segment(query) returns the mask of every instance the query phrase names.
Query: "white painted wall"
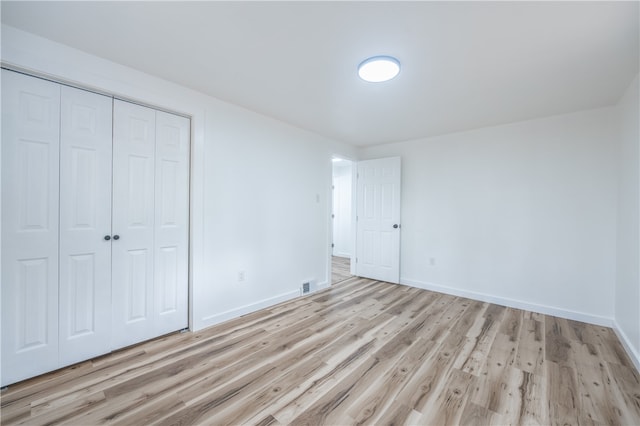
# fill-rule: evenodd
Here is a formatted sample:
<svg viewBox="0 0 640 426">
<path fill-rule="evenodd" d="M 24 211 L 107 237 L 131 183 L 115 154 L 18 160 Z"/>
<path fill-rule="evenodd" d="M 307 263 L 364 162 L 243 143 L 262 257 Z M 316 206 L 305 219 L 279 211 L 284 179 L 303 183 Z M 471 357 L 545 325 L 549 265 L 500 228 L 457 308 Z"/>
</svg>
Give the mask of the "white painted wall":
<svg viewBox="0 0 640 426">
<path fill-rule="evenodd" d="M 297 295 L 302 282 L 313 278 L 320 285 L 329 283 L 331 155 L 337 154 L 352 158 L 356 154 L 353 148 L 235 106 L 186 88 L 19 30 L 2 25 L 2 62 L 84 86 L 192 116 L 191 235 L 191 324 L 195 330 Z M 245 282 L 238 283 L 238 273 L 245 271 Z"/>
<path fill-rule="evenodd" d="M 333 255 L 341 257 L 351 257 L 352 253 L 352 241 L 351 243 L 352 229 L 352 161 L 344 160 L 333 164 L 333 213 L 335 216 L 333 219 Z"/>
<path fill-rule="evenodd" d="M 401 282 L 412 285 L 596 323 L 611 325 L 614 307 L 613 291 L 616 263 L 616 167 L 617 145 L 612 131 L 613 107 L 436 137 L 363 149 L 360 156 L 367 159 L 401 155 L 403 164 L 402 195 Z"/>
<path fill-rule="evenodd" d="M 617 277 L 615 289 L 615 319 L 617 331 L 630 352 L 634 355 L 636 364 L 640 370 L 640 140 L 639 79 L 637 75 L 616 107 L 620 144 L 618 193 L 617 250 Z"/>
</svg>

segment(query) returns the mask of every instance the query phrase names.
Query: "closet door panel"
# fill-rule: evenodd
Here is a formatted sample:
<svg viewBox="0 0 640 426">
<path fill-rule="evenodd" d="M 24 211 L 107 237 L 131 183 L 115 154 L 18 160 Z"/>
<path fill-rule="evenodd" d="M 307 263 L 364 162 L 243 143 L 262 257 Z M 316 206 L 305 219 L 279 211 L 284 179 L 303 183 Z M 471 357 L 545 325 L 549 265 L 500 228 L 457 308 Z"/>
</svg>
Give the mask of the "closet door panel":
<svg viewBox="0 0 640 426">
<path fill-rule="evenodd" d="M 190 119 L 158 111 L 156 111 L 156 150 L 155 195 L 156 202 L 155 217 L 155 293 L 156 335 L 160 335 L 188 327 L 188 255 L 189 191 L 189 163 Z"/>
<path fill-rule="evenodd" d="M 122 101 L 114 100 L 113 141 L 113 200 L 112 223 L 112 286 L 113 294 L 112 301 L 113 323 L 112 348 L 116 349 L 154 337 L 154 219 L 155 187 L 154 183 L 155 165 L 155 110 Z"/>
<path fill-rule="evenodd" d="M 57 84 L 2 69 L 2 372 L 2 386 L 55 369 L 58 365 L 58 209 L 60 88 Z"/>
<path fill-rule="evenodd" d="M 69 87 L 62 87 L 61 109 L 60 190 L 60 364 L 67 365 L 110 352 L 111 318 L 111 240 L 105 240 L 105 236 L 111 236 L 112 135 L 112 98 Z"/>
</svg>

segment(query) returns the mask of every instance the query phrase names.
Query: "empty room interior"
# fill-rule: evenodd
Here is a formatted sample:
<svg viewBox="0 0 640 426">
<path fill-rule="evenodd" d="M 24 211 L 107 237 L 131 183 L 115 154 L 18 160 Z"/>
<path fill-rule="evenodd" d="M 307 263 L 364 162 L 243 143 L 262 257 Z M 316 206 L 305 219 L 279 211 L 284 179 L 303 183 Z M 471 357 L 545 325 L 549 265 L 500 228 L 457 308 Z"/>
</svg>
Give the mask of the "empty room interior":
<svg viewBox="0 0 640 426">
<path fill-rule="evenodd" d="M 1 424 L 324 425 L 374 424 L 449 425 L 640 425 L 640 1 L 542 2 L 341 2 L 1 1 L 1 370 Z"/>
</svg>

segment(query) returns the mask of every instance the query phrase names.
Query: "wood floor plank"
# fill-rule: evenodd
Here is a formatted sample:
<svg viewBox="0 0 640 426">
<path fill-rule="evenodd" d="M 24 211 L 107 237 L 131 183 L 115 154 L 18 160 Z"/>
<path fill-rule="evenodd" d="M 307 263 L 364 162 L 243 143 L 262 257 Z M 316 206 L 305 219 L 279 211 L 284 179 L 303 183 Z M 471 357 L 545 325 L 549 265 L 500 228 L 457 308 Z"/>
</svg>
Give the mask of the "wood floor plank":
<svg viewBox="0 0 640 426">
<path fill-rule="evenodd" d="M 245 424 L 254 424 L 249 420 L 256 415 L 252 413 L 258 412 L 261 418 L 273 410 L 275 404 L 287 395 L 294 394 L 298 383 L 306 381 L 318 373 L 326 370 L 327 365 L 319 359 L 315 357 L 310 357 L 304 362 L 299 362 L 292 368 L 285 368 L 278 371 L 278 378 L 257 389 L 252 393 L 244 397 L 240 394 L 227 409 L 222 409 L 215 413 L 209 420 L 212 424 L 219 424 L 223 423 L 240 425 Z M 250 405 L 247 405 L 247 401 L 251 401 Z"/>
<path fill-rule="evenodd" d="M 465 406 L 460 418 L 459 425 L 464 426 L 490 425 L 494 424 L 498 425 L 507 424 L 501 421 L 501 416 L 494 412 L 486 408 L 469 401 Z"/>
<path fill-rule="evenodd" d="M 516 358 L 517 340 L 514 340 L 509 336 L 502 333 L 497 333 L 480 375 L 481 379 L 478 387 L 473 394 L 472 401 L 477 404 L 498 413 L 504 413 L 508 402 L 509 393 L 518 390 L 513 388 L 513 379 L 514 371 L 513 367 Z"/>
<path fill-rule="evenodd" d="M 67 422 L 78 415 L 78 414 L 94 410 L 101 405 L 106 404 L 106 398 L 103 392 L 98 392 L 84 397 L 75 399 L 64 404 L 60 404 L 56 409 L 52 410 L 49 409 L 41 411 L 36 408 L 31 411 L 31 416 L 18 424 L 26 425 L 42 425 L 55 423 L 56 424 Z"/>
<path fill-rule="evenodd" d="M 349 416 L 358 424 L 378 424 L 378 418 L 383 416 L 385 411 L 393 404 L 397 395 L 407 381 L 427 357 L 431 354 L 435 347 L 430 340 L 419 338 L 399 360 L 398 362 L 381 375 L 374 385 L 368 386 L 350 407 L 348 411 Z M 405 414 L 409 415 L 411 410 Z"/>
<path fill-rule="evenodd" d="M 409 287 L 351 276 L 331 288 L 264 309 L 198 332 L 173 334 L 10 386 L 0 394 L 0 421 L 3 425 L 92 424 L 144 425 L 149 424 L 240 424 L 273 425 L 293 424 L 336 425 L 359 424 L 405 424 L 542 425 L 587 424 L 640 425 L 640 376 L 612 329 Z"/>
<path fill-rule="evenodd" d="M 289 419 L 286 411 L 282 410 L 275 414 L 275 417 L 283 423 L 294 425 L 308 425 L 333 424 L 327 418 L 332 415 L 335 416 L 338 411 L 343 412 L 345 409 L 343 402 L 352 395 L 352 389 L 362 377 L 378 365 L 378 360 L 374 357 L 365 357 L 364 362 L 360 364 L 354 369 L 350 371 L 346 377 L 338 381 L 336 385 L 332 387 L 307 407 L 300 410 L 298 415 Z M 343 416 L 340 421 L 345 421 Z"/>
<path fill-rule="evenodd" d="M 545 320 L 545 357 L 548 362 L 553 362 L 557 364 L 567 365 L 571 366 L 573 364 L 570 358 L 571 350 L 571 341 L 569 337 L 569 327 L 567 322 L 563 319 L 555 317 L 547 317 Z"/>
<path fill-rule="evenodd" d="M 569 366 L 565 363 L 561 364 L 551 361 L 547 361 L 547 398 L 549 402 L 549 411 L 550 423 L 557 425 L 567 425 L 580 424 L 581 416 L 581 409 L 579 401 L 579 393 L 577 381 L 577 376 L 574 368 Z"/>
<path fill-rule="evenodd" d="M 597 347 L 602 358 L 609 362 L 619 364 L 631 369 L 635 369 L 633 363 L 623 348 L 612 329 L 602 327 L 598 327 L 593 329 L 598 341 Z"/>
<path fill-rule="evenodd" d="M 615 397 L 616 389 L 610 385 L 612 380 L 609 372 L 604 363 L 599 363 L 599 365 L 576 369 L 579 392 L 579 401 L 581 408 L 581 412 L 599 423 L 607 424 L 611 425 L 616 424 L 625 424 L 624 419 L 618 415 L 624 411 L 620 410 L 619 404 L 624 404 L 624 399 Z"/>
<path fill-rule="evenodd" d="M 465 406 L 470 396 L 472 390 L 476 385 L 477 377 L 457 369 L 451 369 L 448 374 L 445 381 L 438 388 L 438 392 L 433 393 L 434 398 L 430 398 L 421 410 L 422 415 L 419 422 L 421 424 L 432 425 L 454 425 L 460 423 Z"/>
<path fill-rule="evenodd" d="M 437 397 L 446 384 L 446 380 L 457 358 L 458 351 L 467 343 L 465 334 L 468 330 L 457 328 L 451 333 L 442 333 L 436 327 L 434 337 L 440 338 L 444 336 L 437 348 L 429 358 L 423 362 L 398 395 L 397 400 L 401 401 L 414 410 L 424 414 L 424 407 Z M 477 303 L 476 310 L 470 311 L 469 319 L 481 310 L 481 304 Z M 445 310 L 442 316 L 448 318 L 454 318 Z M 474 323 L 470 320 L 465 322 L 470 326 Z"/>
<path fill-rule="evenodd" d="M 168 393 L 134 409 L 128 410 L 116 421 L 111 422 L 123 425 L 136 426 L 153 424 L 185 407 L 184 402 L 174 393 Z"/>
<path fill-rule="evenodd" d="M 193 404 L 186 403 L 186 407 L 173 413 L 168 417 L 157 423 L 163 425 L 188 424 L 196 424 L 211 423 L 213 417 L 218 410 L 222 409 L 233 401 L 233 399 L 244 392 L 249 393 L 254 389 L 262 385 L 270 380 L 269 374 L 277 370 L 277 366 L 273 364 L 264 364 L 259 368 L 247 374 L 236 380 L 232 380 L 227 386 L 217 388 L 217 390 L 212 392 L 206 392 Z"/>
<path fill-rule="evenodd" d="M 544 350 L 545 346 L 544 337 L 544 326 L 541 321 L 530 319 L 524 319 L 522 327 L 517 351 L 515 367 L 533 374 L 544 376 L 545 372 L 545 361 Z"/>
<path fill-rule="evenodd" d="M 492 314 L 484 315 L 484 311 L 489 307 L 486 303 L 483 307 L 482 315 L 479 315 L 473 325 L 467 333 L 468 340 L 459 359 L 459 363 L 455 366 L 470 374 L 479 375 L 487 355 L 498 331 L 499 325 L 494 319 Z"/>
<path fill-rule="evenodd" d="M 506 385 L 505 390 L 505 395 L 504 412 L 500 418 L 504 424 L 545 425 L 548 418 L 548 409 L 546 396 L 546 382 L 543 376 L 537 375 L 517 368 L 507 367 L 512 374 L 509 375 L 510 379 Z"/>
<path fill-rule="evenodd" d="M 255 423 L 256 425 L 257 426 L 273 426 L 282 424 L 278 422 L 273 416 L 269 415 L 260 421 Z"/>
<path fill-rule="evenodd" d="M 367 424 L 372 424 L 384 426 L 409 425 L 418 425 L 421 414 L 420 413 L 396 401 L 393 401 L 390 407 L 382 413 L 382 417 L 376 420 L 375 423 L 364 423 Z M 361 424 L 360 422 L 355 424 Z"/>
</svg>

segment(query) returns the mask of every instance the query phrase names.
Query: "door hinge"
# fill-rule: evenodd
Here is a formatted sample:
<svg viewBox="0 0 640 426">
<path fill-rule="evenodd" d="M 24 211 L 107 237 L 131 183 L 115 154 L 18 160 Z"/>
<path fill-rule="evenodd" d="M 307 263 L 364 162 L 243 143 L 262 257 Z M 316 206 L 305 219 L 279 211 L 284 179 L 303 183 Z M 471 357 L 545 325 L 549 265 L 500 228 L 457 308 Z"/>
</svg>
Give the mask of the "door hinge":
<svg viewBox="0 0 640 426">
<path fill-rule="evenodd" d="M 331 245 L 331 248 L 334 248 L 335 244 L 333 242 Z"/>
<path fill-rule="evenodd" d="M 358 263 L 358 259 L 356 256 L 355 261 L 357 263 Z"/>
<path fill-rule="evenodd" d="M 332 214 L 331 217 L 333 220 L 335 218 L 335 214 Z"/>
</svg>

